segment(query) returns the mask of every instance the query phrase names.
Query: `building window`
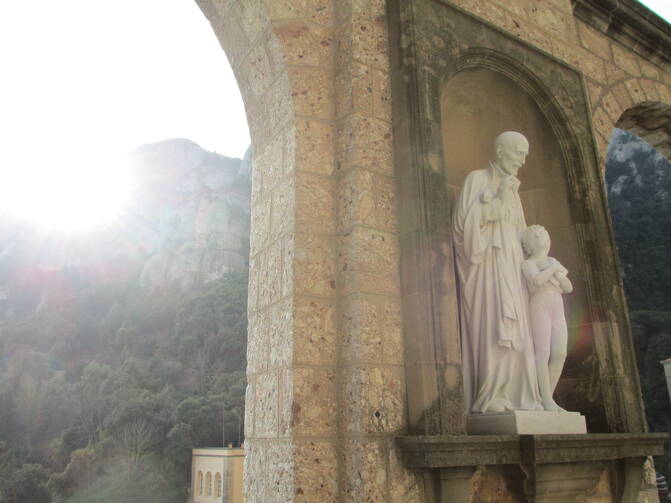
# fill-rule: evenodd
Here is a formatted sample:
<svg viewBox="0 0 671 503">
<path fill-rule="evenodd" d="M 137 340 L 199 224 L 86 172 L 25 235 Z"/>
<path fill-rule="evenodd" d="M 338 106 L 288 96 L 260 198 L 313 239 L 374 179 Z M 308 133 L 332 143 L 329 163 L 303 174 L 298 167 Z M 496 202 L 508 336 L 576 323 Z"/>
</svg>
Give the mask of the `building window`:
<svg viewBox="0 0 671 503">
<path fill-rule="evenodd" d="M 222 478 L 220 473 L 216 473 L 215 480 L 215 493 L 217 498 L 221 498 L 222 494 Z"/>
<path fill-rule="evenodd" d="M 197 488 L 198 494 L 202 496 L 203 494 L 203 475 L 202 471 L 199 471 L 197 477 Z"/>
<path fill-rule="evenodd" d="M 206 476 L 206 496 L 212 496 L 212 477 L 210 472 L 208 472 Z"/>
</svg>

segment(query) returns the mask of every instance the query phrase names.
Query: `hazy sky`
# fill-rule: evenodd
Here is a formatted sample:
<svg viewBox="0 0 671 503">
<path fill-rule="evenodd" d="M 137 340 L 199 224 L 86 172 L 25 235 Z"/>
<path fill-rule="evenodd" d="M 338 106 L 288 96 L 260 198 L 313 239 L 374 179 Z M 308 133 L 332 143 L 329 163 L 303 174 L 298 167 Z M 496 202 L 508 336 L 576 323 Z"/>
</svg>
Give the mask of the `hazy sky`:
<svg viewBox="0 0 671 503">
<path fill-rule="evenodd" d="M 91 209 L 97 204 L 100 208 L 118 206 L 119 196 L 127 182 L 122 158 L 125 152 L 139 144 L 186 136 L 206 149 L 241 158 L 249 142 L 246 120 L 238 88 L 225 56 L 205 18 L 193 0 L 0 0 L 0 141 L 2 155 L 0 165 L 0 214 L 7 210 L 60 222 L 75 217 L 89 221 L 98 218 Z M 671 0 L 649 0 L 644 3 L 671 20 Z"/>
</svg>

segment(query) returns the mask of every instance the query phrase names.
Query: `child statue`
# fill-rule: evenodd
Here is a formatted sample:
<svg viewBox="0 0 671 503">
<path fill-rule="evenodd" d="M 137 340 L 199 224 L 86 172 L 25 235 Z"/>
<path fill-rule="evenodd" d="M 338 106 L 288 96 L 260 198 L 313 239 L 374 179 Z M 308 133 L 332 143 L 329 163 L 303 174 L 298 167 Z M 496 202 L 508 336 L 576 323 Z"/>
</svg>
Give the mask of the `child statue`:
<svg viewBox="0 0 671 503">
<path fill-rule="evenodd" d="M 522 270 L 530 292 L 529 309 L 531 332 L 534 344 L 539 390 L 544 408 L 548 411 L 564 411 L 553 399 L 553 394 L 562 371 L 566 357 L 568 332 L 565 318 L 562 294 L 570 293 L 574 287 L 567 277 L 568 270 L 555 259 L 548 256 L 550 245 L 550 237 L 545 228 L 539 225 L 531 225 L 522 234 L 522 244 L 529 257 L 522 263 Z"/>
</svg>

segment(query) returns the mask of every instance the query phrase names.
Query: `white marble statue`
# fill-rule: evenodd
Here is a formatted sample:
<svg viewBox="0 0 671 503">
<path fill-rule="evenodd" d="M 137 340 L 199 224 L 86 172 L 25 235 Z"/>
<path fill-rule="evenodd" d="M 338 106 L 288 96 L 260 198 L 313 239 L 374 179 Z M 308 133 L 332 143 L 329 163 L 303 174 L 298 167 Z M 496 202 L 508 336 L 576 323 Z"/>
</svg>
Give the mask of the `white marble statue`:
<svg viewBox="0 0 671 503">
<path fill-rule="evenodd" d="M 568 332 L 565 318 L 562 294 L 571 292 L 573 288 L 567 276 L 568 270 L 554 258 L 548 256 L 551 240 L 545 228 L 539 225 L 532 225 L 526 229 L 522 235 L 522 244 L 529 257 L 521 267 L 530 292 L 529 306 L 532 338 L 533 338 L 540 394 L 544 408 L 549 411 L 564 411 L 554 401 L 553 394 L 562 371 L 566 357 Z"/>
<path fill-rule="evenodd" d="M 518 190 L 520 182 L 515 175 L 525 162 L 529 149 L 528 141 L 522 134 L 515 132 L 504 132 L 495 139 L 495 158 L 487 168 L 472 171 L 466 179 L 453 212 L 454 242 L 460 286 L 460 314 L 464 387 L 467 409 L 470 413 L 499 412 L 517 410 L 543 410 L 539 394 L 533 344 L 530 331 L 527 290 L 522 273 L 523 253 L 520 236 L 526 225 Z"/>
</svg>

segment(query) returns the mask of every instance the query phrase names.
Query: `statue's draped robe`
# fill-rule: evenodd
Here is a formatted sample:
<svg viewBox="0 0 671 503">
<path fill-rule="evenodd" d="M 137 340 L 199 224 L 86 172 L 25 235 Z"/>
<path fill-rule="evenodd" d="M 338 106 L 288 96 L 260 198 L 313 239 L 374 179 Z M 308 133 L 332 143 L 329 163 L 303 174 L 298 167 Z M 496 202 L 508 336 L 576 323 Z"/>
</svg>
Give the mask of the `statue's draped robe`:
<svg viewBox="0 0 671 503">
<path fill-rule="evenodd" d="M 465 398 L 468 412 L 488 412 L 506 410 L 542 410 L 539 400 L 533 345 L 529 327 L 528 296 L 521 269 L 524 258 L 519 235 L 526 227 L 523 210 L 517 189 L 520 181 L 513 179 L 515 186 L 502 201 L 495 197 L 503 176 L 493 164 L 488 168 L 471 172 L 466 179 L 453 213 L 454 239 L 460 285 L 460 319 Z M 501 219 L 494 222 L 487 219 L 488 212 L 500 213 Z M 495 199 L 488 203 L 482 200 L 485 192 Z"/>
</svg>

